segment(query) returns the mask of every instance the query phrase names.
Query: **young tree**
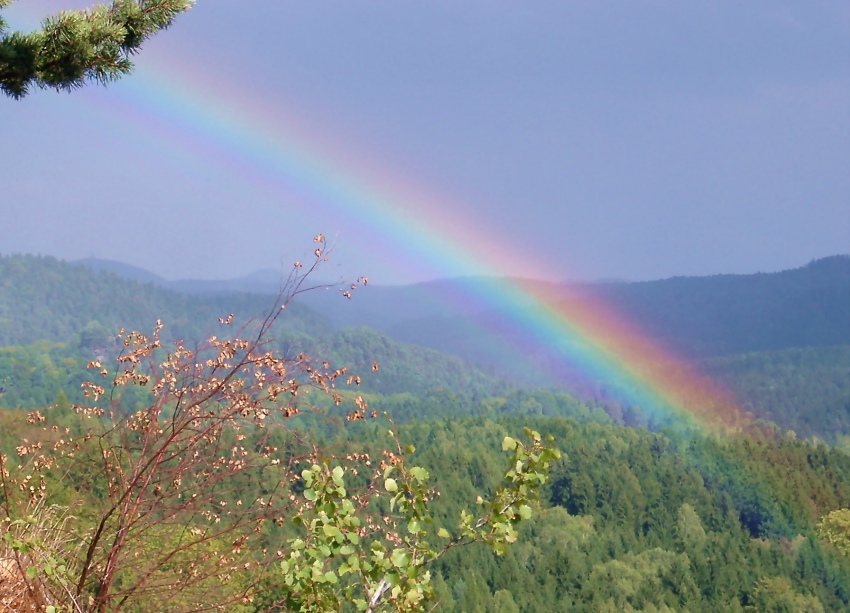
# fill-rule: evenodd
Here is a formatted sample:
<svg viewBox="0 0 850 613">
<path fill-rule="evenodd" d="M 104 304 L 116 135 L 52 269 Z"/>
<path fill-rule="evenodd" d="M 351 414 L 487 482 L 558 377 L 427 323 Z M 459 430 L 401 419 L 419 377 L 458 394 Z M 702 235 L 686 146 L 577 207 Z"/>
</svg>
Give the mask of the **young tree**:
<svg viewBox="0 0 850 613">
<path fill-rule="evenodd" d="M 110 5 L 98 4 L 87 10 L 64 11 L 43 21 L 41 29 L 31 33 L 9 32 L 5 21 L 0 15 L 0 88 L 6 95 L 19 99 L 28 93 L 32 85 L 60 90 L 70 90 L 89 82 L 106 83 L 131 72 L 133 65 L 129 58 L 140 49 L 143 42 L 158 31 L 167 28 L 178 14 L 188 9 L 195 0 L 114 0 Z M 0 10 L 10 5 L 14 0 L 0 0 Z"/>
</svg>

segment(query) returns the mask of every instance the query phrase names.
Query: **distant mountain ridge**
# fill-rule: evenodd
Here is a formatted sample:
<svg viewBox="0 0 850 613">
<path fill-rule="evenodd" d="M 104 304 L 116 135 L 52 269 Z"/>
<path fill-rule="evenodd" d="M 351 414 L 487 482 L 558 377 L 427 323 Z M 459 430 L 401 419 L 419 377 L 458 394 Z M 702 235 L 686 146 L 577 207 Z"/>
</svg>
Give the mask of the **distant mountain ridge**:
<svg viewBox="0 0 850 613">
<path fill-rule="evenodd" d="M 63 262 L 51 257 L 25 256 L 0 256 L 0 345 L 24 345 L 40 340 L 63 342 L 80 333 L 90 324 L 113 333 L 120 328 L 150 331 L 158 318 L 166 324 L 165 333 L 169 338 L 203 339 L 213 332 L 216 320 L 234 311 L 242 321 L 262 314 L 272 306 L 273 298 L 265 295 L 235 294 L 227 296 L 194 296 L 175 292 L 153 283 L 153 274 L 143 270 L 115 263 L 99 263 L 100 273 L 85 266 Z M 286 317 L 288 330 L 312 335 L 324 333 L 333 329 L 328 321 L 304 305 L 294 305 Z M 136 281 L 122 277 L 116 271 L 136 277 Z"/>
<path fill-rule="evenodd" d="M 234 312 L 232 331 L 252 319 L 265 316 L 275 303 L 276 295 L 230 292 L 178 293 L 158 283 L 161 279 L 141 269 L 113 262 L 66 263 L 50 257 L 25 255 L 0 257 L 0 346 L 29 346 L 40 341 L 69 344 L 80 349 L 89 359 L 110 343 L 118 329 L 135 329 L 148 334 L 158 318 L 164 323 L 162 340 L 183 339 L 190 347 L 214 334 L 225 335 L 217 319 Z M 374 362 L 382 365 L 378 372 L 362 378 L 362 390 L 377 393 L 425 393 L 437 386 L 459 393 L 478 394 L 507 388 L 501 381 L 456 357 L 418 346 L 405 346 L 377 331 L 365 328 L 338 330 L 323 316 L 302 303 L 291 303 L 269 337 L 271 347 L 284 354 L 301 352 L 327 360 L 336 366 L 349 366 L 363 374 L 371 373 Z M 322 293 L 326 300 L 349 304 L 338 292 Z M 122 278 L 119 273 L 135 278 Z"/>
<path fill-rule="evenodd" d="M 167 280 L 156 274 L 141 268 L 111 260 L 87 258 L 68 262 L 73 265 L 80 265 L 93 271 L 114 274 L 122 278 L 144 284 L 149 284 L 176 292 L 186 294 L 208 295 L 213 294 L 246 293 L 276 295 L 285 281 L 280 272 L 272 269 L 259 270 L 240 277 L 224 280 L 212 280 L 190 279 Z"/>
<path fill-rule="evenodd" d="M 579 298 L 597 300 L 613 309 L 652 339 L 678 353 L 696 358 L 799 347 L 835 346 L 850 343 L 850 256 L 842 255 L 815 260 L 799 268 L 779 272 L 698 277 L 678 277 L 655 281 L 563 285 L 540 281 L 522 281 L 533 295 L 539 288 L 565 304 Z M 310 302 L 310 295 L 304 301 L 328 317 L 336 325 L 368 325 L 381 330 L 400 341 L 421 344 L 480 363 L 511 370 L 515 357 L 499 353 L 491 329 L 511 330 L 511 326 L 501 323 L 505 316 L 478 303 L 456 304 L 440 297 L 498 292 L 499 284 L 510 283 L 507 279 L 456 279 L 396 288 L 369 288 L 354 297 L 350 310 L 331 303 L 324 306 Z"/>
<path fill-rule="evenodd" d="M 718 275 L 707 277 L 678 277 L 666 280 L 599 287 L 599 296 L 626 315 L 652 337 L 688 355 L 703 357 L 767 350 L 772 351 L 795 347 L 822 347 L 850 344 L 850 256 L 841 255 L 814 260 L 802 267 L 774 273 L 759 273 L 748 275 Z"/>
<path fill-rule="evenodd" d="M 741 395 L 748 408 L 804 435 L 816 434 L 827 439 L 850 431 L 850 256 L 835 256 L 777 273 L 683 277 L 648 282 L 571 285 L 537 282 L 564 301 L 591 296 L 614 308 L 655 341 L 691 358 L 702 370 Z M 520 338 L 493 334 L 503 316 L 480 302 L 445 299 L 493 289 L 516 280 L 476 278 L 444 280 L 410 286 L 361 288 L 347 301 L 337 290 L 306 292 L 288 308 L 279 348 L 301 350 L 367 374 L 375 361 L 381 365 L 377 373 L 362 378 L 364 393 L 428 395 L 434 389 L 481 399 L 517 386 L 536 387 L 553 385 L 606 408 L 614 419 L 641 425 L 640 412 L 619 404 L 608 382 L 580 382 L 567 370 L 571 365 L 547 363 L 546 350 L 529 348 Z M 0 256 L 0 345 L 26 345 L 42 339 L 71 344 L 57 354 L 78 349 L 89 356 L 101 339 L 121 327 L 150 330 L 155 319 L 162 318 L 171 338 L 200 339 L 216 332 L 216 319 L 232 311 L 243 321 L 266 311 L 274 299 L 267 292 L 238 293 L 231 282 L 182 282 L 183 293 L 168 289 L 160 277 L 138 268 L 104 260 L 70 264 L 46 256 Z M 263 272 L 241 279 L 260 288 L 271 281 Z M 41 355 L 45 349 L 34 348 L 21 355 Z"/>
<path fill-rule="evenodd" d="M 524 287 L 545 287 L 547 294 L 560 295 L 565 304 L 577 296 L 596 298 L 610 306 L 658 342 L 691 357 L 719 356 L 754 351 L 850 344 L 850 255 L 837 255 L 811 261 L 799 268 L 772 273 L 728 274 L 698 277 L 676 277 L 653 281 L 567 284 L 522 280 Z M 404 286 L 370 286 L 355 293 L 351 301 L 330 301 L 322 290 L 299 296 L 299 302 L 324 315 L 336 327 L 368 326 L 382 331 L 398 341 L 423 345 L 483 364 L 502 366 L 492 360 L 494 338 L 481 323 L 498 321 L 500 315 L 479 302 L 461 303 L 445 298 L 496 290 L 510 279 L 472 277 L 440 280 Z M 246 292 L 275 294 L 280 286 L 280 274 L 270 270 L 227 281 L 165 281 L 148 271 L 112 262 L 85 260 L 78 263 L 184 293 L 201 294 Z"/>
<path fill-rule="evenodd" d="M 164 279 L 156 274 L 144 269 L 117 261 L 94 258 L 88 258 L 69 262 L 71 264 L 79 264 L 95 272 L 102 272 L 114 274 L 122 278 L 144 284 L 150 283 L 154 285 L 165 286 L 168 282 Z"/>
</svg>

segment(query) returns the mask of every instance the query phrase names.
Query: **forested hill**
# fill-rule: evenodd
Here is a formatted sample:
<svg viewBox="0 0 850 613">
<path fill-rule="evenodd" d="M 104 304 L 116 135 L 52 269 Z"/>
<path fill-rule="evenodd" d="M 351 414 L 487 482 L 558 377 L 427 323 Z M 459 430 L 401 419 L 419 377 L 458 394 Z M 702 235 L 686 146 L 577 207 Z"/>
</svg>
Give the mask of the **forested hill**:
<svg viewBox="0 0 850 613">
<path fill-rule="evenodd" d="M 731 274 L 700 277 L 679 277 L 657 281 L 562 285 L 538 282 L 546 286 L 547 294 L 560 293 L 564 302 L 576 299 L 599 299 L 613 308 L 655 340 L 667 344 L 677 352 L 694 357 L 718 356 L 766 350 L 850 344 L 850 256 L 840 255 L 814 261 L 800 268 L 773 273 Z M 500 315 L 476 304 L 457 308 L 438 298 L 445 295 L 477 295 L 481 285 L 499 286 L 503 279 L 457 279 L 400 287 L 376 287 L 357 295 L 352 309 L 341 309 L 339 305 L 309 303 L 338 325 L 369 325 L 385 331 L 398 340 L 421 344 L 483 362 L 491 352 L 492 340 L 485 329 L 475 322 L 493 321 L 496 326 Z M 522 282 L 532 288 L 535 282 Z"/>
<path fill-rule="evenodd" d="M 814 435 L 831 442 L 839 435 L 850 436 L 850 344 L 832 347 L 796 348 L 711 358 L 698 362 L 700 369 L 733 393 L 747 409 L 762 418 L 771 421 L 806 437 Z"/>
<path fill-rule="evenodd" d="M 704 277 L 680 277 L 658 281 L 600 286 L 598 292 L 606 301 L 620 309 L 652 335 L 691 355 L 714 356 L 797 347 L 824 347 L 850 343 L 850 256 L 834 256 L 813 261 L 800 268 L 780 272 L 745 275 L 720 275 Z"/>
<path fill-rule="evenodd" d="M 90 334 L 111 334 L 122 328 L 149 332 L 158 318 L 164 322 L 167 335 L 174 338 L 195 339 L 204 338 L 213 331 L 216 319 L 234 312 L 241 319 L 256 317 L 272 307 L 273 299 L 266 295 L 239 295 L 196 297 L 177 293 L 149 284 L 141 284 L 110 273 L 97 273 L 83 266 L 71 264 L 53 258 L 28 255 L 0 256 L 0 346 L 23 345 L 40 340 L 64 342 L 88 329 Z M 293 305 L 286 317 L 287 331 L 316 335 L 327 333 L 331 329 L 328 321 L 303 305 Z"/>
<path fill-rule="evenodd" d="M 712 357 L 766 350 L 850 344 L 850 255 L 838 255 L 815 260 L 799 268 L 774 273 L 730 274 L 696 277 L 683 277 L 641 282 L 612 282 L 564 285 L 542 282 L 548 293 L 560 292 L 565 302 L 578 296 L 601 299 L 655 339 L 690 357 Z M 492 361 L 493 339 L 487 337 L 486 328 L 475 323 L 499 318 L 482 304 L 471 301 L 459 306 L 442 296 L 475 294 L 507 282 L 501 279 L 460 278 L 403 286 L 370 286 L 349 301 L 328 300 L 323 292 L 305 294 L 299 301 L 326 316 L 335 327 L 368 326 L 384 332 L 401 342 L 410 342 L 453 353 L 480 364 Z M 147 271 L 112 261 L 84 260 L 79 263 L 96 271 L 107 271 L 183 293 L 203 295 L 246 292 L 274 294 L 279 286 L 279 274 L 268 270 L 228 281 L 166 281 Z M 531 288 L 537 282 L 522 281 Z"/>
<path fill-rule="evenodd" d="M 241 322 L 264 314 L 275 304 L 272 295 L 229 293 L 194 295 L 174 292 L 154 285 L 122 278 L 111 272 L 96 272 L 87 267 L 63 262 L 50 257 L 14 256 L 0 258 L 0 385 L 7 390 L 0 397 L 0 406 L 37 406 L 51 401 L 58 392 L 77 393 L 86 362 L 109 346 L 108 338 L 122 328 L 150 332 L 158 318 L 165 322 L 165 338 L 181 338 L 190 344 L 221 332 L 216 320 L 233 312 Z M 279 350 L 286 352 L 302 351 L 359 373 L 371 373 L 362 380 L 362 391 L 385 394 L 404 392 L 421 395 L 440 388 L 473 398 L 501 393 L 508 385 L 455 357 L 424 347 L 402 345 L 382 333 L 366 328 L 335 330 L 327 319 L 303 304 L 291 304 L 272 335 Z M 325 300 L 348 304 L 337 292 L 321 292 Z M 380 365 L 375 374 L 370 372 L 374 363 Z M 149 280 L 141 270 L 137 278 Z"/>
<path fill-rule="evenodd" d="M 683 278 L 637 283 L 608 283 L 565 290 L 565 301 L 572 291 L 591 292 L 634 319 L 655 338 L 693 356 L 702 369 L 736 394 L 750 411 L 800 434 L 834 440 L 836 435 L 850 434 L 850 256 L 836 256 L 780 273 Z M 465 280 L 393 288 L 370 286 L 355 293 L 351 301 L 339 298 L 337 292 L 308 293 L 287 312 L 285 327 L 276 334 L 288 348 L 297 337 L 299 348 L 365 374 L 376 361 L 381 369 L 362 380 L 364 392 L 425 394 L 440 388 L 472 398 L 500 395 L 512 385 L 546 386 L 558 383 L 545 363 L 546 356 L 518 352 L 512 344 L 491 334 L 479 322 L 494 314 L 454 311 L 439 296 L 459 289 L 451 283 L 497 283 L 493 280 Z M 148 330 L 161 317 L 171 337 L 204 338 L 215 329 L 216 318 L 231 312 L 245 318 L 264 312 L 271 303 L 271 296 L 226 292 L 195 294 L 175 292 L 155 284 L 163 280 L 143 270 L 108 262 L 83 266 L 35 256 L 0 257 L 0 346 L 27 345 L 41 339 L 72 344 L 72 348 L 41 346 L 10 353 L 0 366 L 0 383 L 11 381 L 8 369 L 17 367 L 17 389 L 10 385 L 4 403 L 36 404 L 43 398 L 51 399 L 71 375 L 59 373 L 36 395 L 37 381 L 25 373 L 37 373 L 36 363 L 64 361 L 75 346 L 92 346 L 121 327 Z M 603 401 L 615 416 L 620 410 L 612 397 L 570 384 L 567 389 L 588 401 Z M 371 323 L 373 327 L 338 328 L 339 324 Z M 643 423 L 625 410 L 626 423 Z M 145 284 L 119 277 L 115 272 L 149 282 Z M 267 291 L 272 292 L 271 274 L 266 278 Z M 484 365 L 489 375 L 469 363 Z M 302 303 L 324 311 L 325 317 Z"/>
</svg>

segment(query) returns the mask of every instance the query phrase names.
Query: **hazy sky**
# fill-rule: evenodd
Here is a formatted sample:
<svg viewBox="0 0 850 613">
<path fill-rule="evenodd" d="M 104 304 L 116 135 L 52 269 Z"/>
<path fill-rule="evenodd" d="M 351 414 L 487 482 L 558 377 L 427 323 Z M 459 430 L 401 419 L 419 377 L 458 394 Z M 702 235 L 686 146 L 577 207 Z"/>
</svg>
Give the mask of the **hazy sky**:
<svg viewBox="0 0 850 613">
<path fill-rule="evenodd" d="M 375 282 L 394 283 L 480 272 L 552 278 L 656 278 L 686 274 L 768 271 L 797 267 L 816 257 L 850 252 L 850 2 L 836 1 L 647 1 L 643 2 L 454 0 L 421 2 L 373 1 L 201 0 L 169 30 L 152 39 L 137 58 L 137 72 L 107 88 L 93 86 L 68 94 L 42 90 L 20 101 L 0 100 L 0 178 L 3 184 L 0 253 L 43 253 L 71 260 L 91 256 L 125 261 L 169 278 L 227 278 L 309 257 L 314 233 L 322 232 L 337 243 L 332 262 L 341 275 L 366 274 Z M 48 12 L 91 4 L 77 0 L 20 0 L 4 13 L 12 26 L 28 28 Z"/>
</svg>

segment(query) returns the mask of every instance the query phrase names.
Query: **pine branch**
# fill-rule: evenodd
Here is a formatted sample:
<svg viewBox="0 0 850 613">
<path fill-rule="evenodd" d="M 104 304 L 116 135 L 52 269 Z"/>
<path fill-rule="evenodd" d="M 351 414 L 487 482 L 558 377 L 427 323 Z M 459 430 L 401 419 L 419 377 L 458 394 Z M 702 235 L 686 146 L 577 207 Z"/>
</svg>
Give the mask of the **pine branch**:
<svg viewBox="0 0 850 613">
<path fill-rule="evenodd" d="M 69 91 L 91 82 L 105 84 L 131 72 L 133 65 L 129 58 L 137 52 L 148 38 L 171 25 L 176 16 L 190 8 L 195 0 L 114 0 L 111 5 L 99 4 L 84 10 L 63 11 L 44 20 L 40 29 L 32 33 L 8 32 L 4 20 L 0 17 L 0 90 L 12 98 L 19 99 L 26 95 L 33 86 Z M 0 9 L 9 5 L 12 0 L 0 0 Z"/>
</svg>

